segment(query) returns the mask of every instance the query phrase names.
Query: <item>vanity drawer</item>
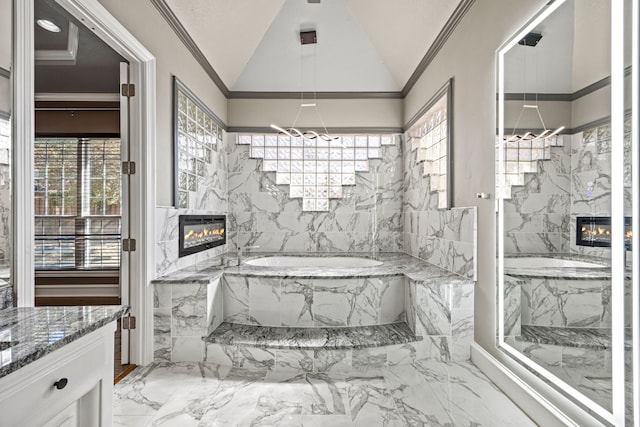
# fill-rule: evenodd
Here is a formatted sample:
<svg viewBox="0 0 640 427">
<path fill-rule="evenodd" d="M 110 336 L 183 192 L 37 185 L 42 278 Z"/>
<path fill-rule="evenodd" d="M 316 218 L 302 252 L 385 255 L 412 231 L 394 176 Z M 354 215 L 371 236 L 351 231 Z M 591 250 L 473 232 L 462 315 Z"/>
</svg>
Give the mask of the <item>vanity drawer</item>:
<svg viewBox="0 0 640 427">
<path fill-rule="evenodd" d="M 0 427 L 27 426 L 40 426 L 56 416 L 96 387 L 102 378 L 106 357 L 103 346 L 97 345 L 81 348 L 72 345 L 68 345 L 0 379 Z M 58 389 L 54 384 L 58 383 Z"/>
</svg>

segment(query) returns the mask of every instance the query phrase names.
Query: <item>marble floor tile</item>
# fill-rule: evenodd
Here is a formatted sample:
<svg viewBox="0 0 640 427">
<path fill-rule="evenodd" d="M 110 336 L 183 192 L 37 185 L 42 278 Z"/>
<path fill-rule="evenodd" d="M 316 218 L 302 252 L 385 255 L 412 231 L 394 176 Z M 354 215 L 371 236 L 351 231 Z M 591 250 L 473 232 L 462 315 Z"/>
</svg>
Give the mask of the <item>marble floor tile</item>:
<svg viewBox="0 0 640 427">
<path fill-rule="evenodd" d="M 154 416 L 123 416 L 115 415 L 113 418 L 113 427 L 144 427 L 151 424 L 149 423 Z"/>
<path fill-rule="evenodd" d="M 430 361 L 422 361 L 417 363 L 372 370 L 317 373 L 299 370 L 283 371 L 224 367 L 209 363 L 156 363 L 139 368 L 114 387 L 114 426 L 291 426 L 322 427 L 363 426 L 367 427 L 390 426 L 535 426 L 533 422 L 470 362 L 449 363 Z"/>
</svg>

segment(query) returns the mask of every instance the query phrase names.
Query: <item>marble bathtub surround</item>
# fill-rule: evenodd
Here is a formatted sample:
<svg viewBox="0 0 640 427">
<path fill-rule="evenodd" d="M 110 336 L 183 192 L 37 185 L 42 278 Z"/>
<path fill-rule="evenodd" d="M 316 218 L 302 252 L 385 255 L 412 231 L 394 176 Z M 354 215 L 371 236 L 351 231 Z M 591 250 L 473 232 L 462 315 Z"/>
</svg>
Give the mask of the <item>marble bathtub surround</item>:
<svg viewBox="0 0 640 427">
<path fill-rule="evenodd" d="M 404 295 L 405 289 L 403 276 L 326 279 L 256 277 L 228 274 L 223 278 L 224 310 L 224 320 L 230 322 L 250 325 L 311 327 L 371 325 L 391 323 L 404 319 Z"/>
<path fill-rule="evenodd" d="M 381 253 L 378 257 L 384 264 L 378 267 L 329 269 L 306 267 L 284 268 L 259 267 L 243 265 L 239 267 L 213 267 L 204 262 L 183 271 L 177 271 L 154 281 L 156 306 L 154 310 L 156 360 L 202 360 L 204 348 L 201 338 L 217 328 L 223 320 L 230 323 L 260 326 L 290 326 L 302 328 L 351 327 L 406 322 L 415 335 L 422 336 L 424 340 L 405 347 L 397 347 L 393 355 L 384 349 L 384 357 L 391 361 L 428 359 L 439 360 L 468 360 L 469 346 L 473 338 L 473 282 L 403 253 Z M 225 349 L 217 348 L 218 352 L 231 352 L 224 357 L 231 363 L 237 359 L 237 349 Z M 430 295 L 430 288 L 438 288 L 439 295 L 437 299 Z M 418 310 L 415 304 L 423 304 L 425 308 Z M 251 254 L 256 258 L 266 254 Z"/>
<path fill-rule="evenodd" d="M 200 360 L 204 357 L 203 350 L 202 337 L 207 335 L 223 322 L 222 292 L 220 282 L 222 270 L 208 272 L 198 271 L 192 280 L 186 279 L 182 282 L 172 281 L 165 281 L 154 284 L 154 359 L 179 361 L 190 360 Z"/>
<path fill-rule="evenodd" d="M 582 269 L 578 268 L 550 269 L 548 274 L 524 268 L 521 272 L 505 275 L 505 318 L 509 320 L 504 330 L 507 336 L 520 336 L 520 325 L 580 328 L 611 328 L 611 268 Z M 625 281 L 625 293 L 631 295 L 631 281 L 628 277 Z M 627 326 L 631 324 L 631 313 L 630 308 L 625 313 Z"/>
<path fill-rule="evenodd" d="M 79 306 L 69 307 L 52 307 L 8 308 L 0 311 L 0 377 L 7 375 L 24 366 L 39 359 L 64 345 L 74 341 L 127 314 L 129 310 L 128 306 Z"/>
<path fill-rule="evenodd" d="M 114 426 L 230 425 L 307 426 L 354 426 L 359 425 L 378 426 L 431 425 L 452 426 L 489 425 L 533 427 L 534 423 L 476 368 L 469 362 L 451 363 L 429 362 L 350 373 L 317 373 L 294 370 L 286 372 L 223 367 L 209 363 L 173 363 L 161 362 L 138 368 L 114 387 Z"/>
</svg>

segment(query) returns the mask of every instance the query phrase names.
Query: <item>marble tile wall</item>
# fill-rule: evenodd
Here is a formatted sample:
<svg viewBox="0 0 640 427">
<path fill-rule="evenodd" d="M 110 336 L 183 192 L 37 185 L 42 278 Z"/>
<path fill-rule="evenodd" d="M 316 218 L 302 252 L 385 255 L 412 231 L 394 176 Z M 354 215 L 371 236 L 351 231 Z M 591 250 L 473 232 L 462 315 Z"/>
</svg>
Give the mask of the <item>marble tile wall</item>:
<svg viewBox="0 0 640 427">
<path fill-rule="evenodd" d="M 521 286 L 522 298 L 521 324 L 541 326 L 581 327 L 610 327 L 611 323 L 610 288 L 610 280 L 569 280 L 545 278 L 530 278 Z"/>
<path fill-rule="evenodd" d="M 572 137 L 571 144 L 571 169 L 572 173 L 570 223 L 571 252 L 608 258 L 611 256 L 610 248 L 603 248 L 579 246 L 575 245 L 576 231 L 576 216 L 610 216 L 611 208 L 611 136 L 610 125 L 604 125 L 599 127 L 587 130 Z M 625 133 L 623 142 L 625 151 L 624 168 L 625 215 L 630 217 L 633 200 L 631 190 L 631 136 L 630 119 L 625 120 Z"/>
<path fill-rule="evenodd" d="M 420 360 L 459 361 L 470 360 L 470 346 L 473 340 L 474 330 L 474 285 L 472 281 L 461 278 L 449 278 L 445 280 L 438 278 L 427 280 L 415 281 L 407 278 L 406 300 L 407 323 L 417 336 L 422 336 L 423 340 L 410 344 L 415 348 L 417 353 L 415 357 Z"/>
<path fill-rule="evenodd" d="M 220 277 L 213 277 L 209 283 L 162 283 L 154 285 L 154 361 L 202 361 L 204 357 L 204 343 L 201 339 L 222 322 L 222 293 Z"/>
<path fill-rule="evenodd" d="M 454 208 L 450 210 L 438 209 L 438 192 L 430 190 L 430 176 L 423 176 L 422 163 L 417 163 L 415 150 L 411 150 L 410 144 L 403 137 L 403 163 L 404 163 L 402 212 L 403 216 L 403 251 L 408 254 L 421 259 L 452 272 L 474 280 L 476 276 L 476 261 L 477 211 L 476 207 L 462 208 Z"/>
<path fill-rule="evenodd" d="M 404 276 L 359 278 L 355 279 L 329 279 L 269 278 L 225 275 L 223 279 L 224 311 L 224 320 L 228 322 L 253 325 L 270 326 L 312 327 L 351 326 L 386 324 L 404 320 L 405 296 Z"/>
<path fill-rule="evenodd" d="M 212 152 L 212 162 L 206 165 L 207 169 L 205 176 L 198 178 L 198 191 L 189 195 L 196 200 L 190 200 L 190 205 L 195 207 L 191 209 L 177 209 L 173 207 L 167 207 L 157 206 L 156 211 L 156 275 L 160 276 L 211 258 L 218 256 L 226 251 L 227 245 L 220 246 L 195 254 L 182 257 L 178 257 L 178 221 L 179 215 L 190 214 L 201 214 L 228 215 L 227 164 L 227 135 L 224 133 L 222 142 L 218 142 L 216 150 Z M 229 227 L 229 217 L 227 217 L 227 230 Z"/>
<path fill-rule="evenodd" d="M 521 186 L 513 186 L 511 190 L 512 198 L 504 200 L 505 253 L 509 254 L 518 253 L 569 253 L 569 248 L 571 189 L 571 137 L 564 136 L 563 146 L 551 146 L 551 158 L 547 160 L 539 160 L 537 164 L 538 173 L 525 173 L 525 183 Z"/>
<path fill-rule="evenodd" d="M 402 155 L 400 145 L 387 146 L 383 147 L 383 159 L 370 159 L 370 171 L 356 173 L 356 186 L 343 186 L 343 198 L 330 200 L 330 212 L 302 212 L 301 199 L 289 199 L 288 186 L 275 185 L 275 173 L 261 171 L 261 160 L 249 158 L 249 146 L 235 144 L 230 134 L 228 175 L 229 183 L 229 250 L 235 250 L 237 246 L 258 245 L 261 251 L 310 252 L 337 252 L 360 251 L 398 252 L 402 250 L 402 222 L 401 217 L 402 195 Z"/>
<path fill-rule="evenodd" d="M 551 147 L 552 159 L 538 162 L 538 173 L 527 173 L 525 185 L 512 187 L 512 199 L 505 200 L 505 253 L 575 253 L 610 258 L 610 249 L 579 246 L 575 245 L 576 227 L 576 216 L 610 216 L 611 208 L 611 137 L 609 124 L 564 137 L 564 146 Z M 625 155 L 624 169 L 625 173 L 625 215 L 630 216 L 632 203 L 631 184 L 631 154 L 630 123 L 627 118 L 624 141 Z"/>
</svg>

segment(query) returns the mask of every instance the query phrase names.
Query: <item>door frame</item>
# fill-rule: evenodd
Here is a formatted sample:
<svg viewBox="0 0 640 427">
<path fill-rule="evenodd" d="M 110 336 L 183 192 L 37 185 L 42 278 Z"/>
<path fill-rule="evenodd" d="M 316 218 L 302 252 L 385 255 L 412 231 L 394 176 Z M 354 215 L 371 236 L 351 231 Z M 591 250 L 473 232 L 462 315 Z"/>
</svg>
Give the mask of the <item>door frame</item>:
<svg viewBox="0 0 640 427">
<path fill-rule="evenodd" d="M 137 250 L 131 255 L 131 298 L 130 303 L 132 315 L 138 317 L 137 328 L 131 331 L 131 363 L 144 365 L 153 361 L 153 300 L 149 281 L 155 277 L 155 223 L 156 187 L 155 183 L 156 99 L 156 58 L 119 22 L 96 0 L 55 0 L 58 4 L 87 26 L 100 38 L 130 63 L 131 81 L 137 86 L 136 95 L 131 100 L 131 140 L 137 142 L 131 145 L 131 160 L 137 163 L 136 173 L 131 178 L 131 235 L 138 239 Z M 13 0 L 14 33 L 13 54 L 13 113 L 12 129 L 13 139 L 13 213 L 13 237 L 14 253 L 12 272 L 18 306 L 29 307 L 34 306 L 34 239 L 19 239 L 15 236 L 34 236 L 33 175 L 34 100 L 34 49 L 33 44 L 34 10 L 32 1 Z"/>
</svg>

